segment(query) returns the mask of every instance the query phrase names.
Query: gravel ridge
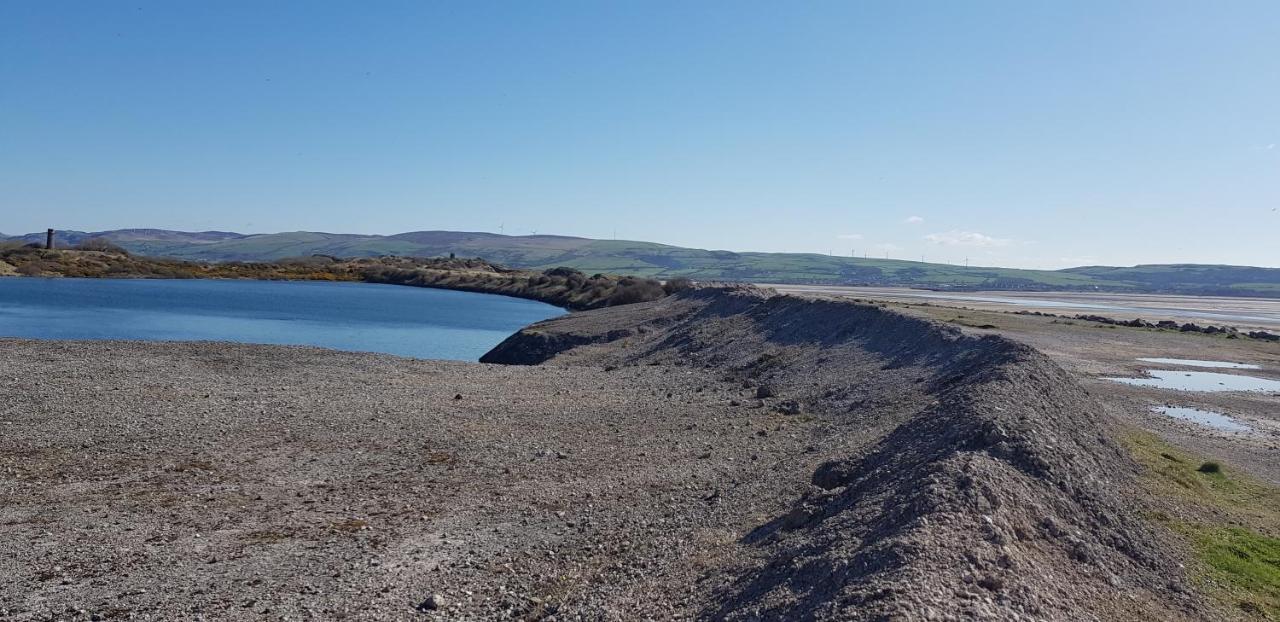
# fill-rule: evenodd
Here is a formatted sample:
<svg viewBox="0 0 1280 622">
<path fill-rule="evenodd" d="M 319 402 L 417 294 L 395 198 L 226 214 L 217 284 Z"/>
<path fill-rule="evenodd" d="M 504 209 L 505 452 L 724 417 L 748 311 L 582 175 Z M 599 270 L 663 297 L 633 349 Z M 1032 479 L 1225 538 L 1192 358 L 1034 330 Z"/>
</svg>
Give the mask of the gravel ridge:
<svg viewBox="0 0 1280 622">
<path fill-rule="evenodd" d="M 873 305 L 775 295 L 762 288 L 709 288 L 628 310 L 636 329 L 623 334 L 586 314 L 551 320 L 522 331 L 487 355 L 487 360 L 542 361 L 552 364 L 648 364 L 678 360 L 706 365 L 794 400 L 803 412 L 820 413 L 842 423 L 862 422 L 859 412 L 875 397 L 862 389 L 898 382 L 920 407 L 869 446 L 821 465 L 792 509 L 753 530 L 743 540 L 768 552 L 769 560 L 715 593 L 701 614 L 709 619 L 943 619 L 950 615 L 981 619 L 1202 619 L 1209 615 L 1159 532 L 1142 519 L 1137 466 L 1113 438 L 1104 409 L 1062 369 L 1031 347 L 996 335 L 975 335 Z"/>
</svg>

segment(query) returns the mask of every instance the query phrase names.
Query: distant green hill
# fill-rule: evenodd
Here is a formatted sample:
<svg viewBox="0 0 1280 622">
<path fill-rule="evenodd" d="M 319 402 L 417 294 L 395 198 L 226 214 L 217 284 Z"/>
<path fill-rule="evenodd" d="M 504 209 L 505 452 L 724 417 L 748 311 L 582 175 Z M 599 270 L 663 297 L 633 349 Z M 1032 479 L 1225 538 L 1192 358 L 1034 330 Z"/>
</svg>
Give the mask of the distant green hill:
<svg viewBox="0 0 1280 622">
<path fill-rule="evenodd" d="M 686 248 L 647 242 L 592 239 L 550 235 L 508 236 L 479 232 L 421 231 L 387 236 L 301 232 L 250 235 L 221 231 L 183 232 L 152 229 L 128 229 L 99 232 L 59 231 L 58 244 L 73 245 L 89 237 L 105 237 L 136 254 L 205 261 L 262 261 L 317 254 L 339 257 L 402 256 L 432 257 L 441 256 L 477 257 L 514 267 L 538 269 L 565 266 L 591 273 L 615 273 L 668 278 L 683 276 L 699 280 L 723 280 L 760 282 L 904 286 L 943 289 L 1120 291 L 1249 296 L 1280 296 L 1280 269 L 1239 266 L 1181 264 L 1136 266 L 1127 268 L 1091 266 L 1054 271 L 962 266 L 881 259 L 864 259 L 800 253 L 744 253 Z M 43 244 L 44 231 L 10 239 Z"/>
</svg>

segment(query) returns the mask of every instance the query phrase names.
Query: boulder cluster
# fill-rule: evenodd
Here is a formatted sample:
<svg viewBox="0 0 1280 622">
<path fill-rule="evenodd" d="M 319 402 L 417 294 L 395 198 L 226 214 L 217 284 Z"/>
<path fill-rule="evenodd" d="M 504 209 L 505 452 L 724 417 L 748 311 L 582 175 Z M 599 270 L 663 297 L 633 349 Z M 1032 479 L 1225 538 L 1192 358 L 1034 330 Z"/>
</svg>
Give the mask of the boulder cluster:
<svg viewBox="0 0 1280 622">
<path fill-rule="evenodd" d="M 1173 330 L 1184 332 L 1195 332 L 1212 335 L 1217 334 L 1225 335 L 1229 338 L 1238 338 L 1242 335 L 1250 338 L 1268 341 L 1280 341 L 1280 334 L 1276 334 L 1265 331 L 1243 331 L 1231 326 L 1207 325 L 1203 326 L 1193 323 L 1181 323 L 1170 320 L 1163 320 L 1156 322 L 1152 322 L 1137 318 L 1130 320 L 1125 320 L 1090 314 L 1083 314 L 1072 316 L 1067 316 L 1036 311 L 1018 311 L 1018 315 L 1030 315 L 1088 321 L 1102 324 L 1128 327 Z"/>
</svg>

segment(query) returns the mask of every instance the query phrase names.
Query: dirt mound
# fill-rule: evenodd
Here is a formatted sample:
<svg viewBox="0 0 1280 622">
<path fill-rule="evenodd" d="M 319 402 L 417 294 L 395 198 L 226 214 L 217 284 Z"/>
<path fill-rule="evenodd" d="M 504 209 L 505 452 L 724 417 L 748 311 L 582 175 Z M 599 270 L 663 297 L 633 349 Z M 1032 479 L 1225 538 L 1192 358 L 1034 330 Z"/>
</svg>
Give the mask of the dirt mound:
<svg viewBox="0 0 1280 622">
<path fill-rule="evenodd" d="M 986 619 L 1172 619 L 1205 617 L 1199 600 L 1189 594 L 1176 561 L 1140 517 L 1136 465 L 1109 436 L 1104 411 L 1065 371 L 1031 348 L 997 336 L 976 336 L 870 305 L 779 296 L 757 288 L 702 288 L 644 304 L 571 315 L 535 325 L 506 340 L 481 360 L 494 363 L 625 366 L 658 364 L 712 369 L 728 380 L 756 387 L 760 405 L 784 413 L 809 413 L 829 419 L 833 436 L 871 429 L 882 431 L 875 443 L 848 446 L 847 456 L 820 466 L 790 512 L 772 518 L 742 539 L 760 552 L 756 565 L 739 569 L 706 596 L 703 616 L 718 619 L 943 619 L 950 615 Z"/>
</svg>

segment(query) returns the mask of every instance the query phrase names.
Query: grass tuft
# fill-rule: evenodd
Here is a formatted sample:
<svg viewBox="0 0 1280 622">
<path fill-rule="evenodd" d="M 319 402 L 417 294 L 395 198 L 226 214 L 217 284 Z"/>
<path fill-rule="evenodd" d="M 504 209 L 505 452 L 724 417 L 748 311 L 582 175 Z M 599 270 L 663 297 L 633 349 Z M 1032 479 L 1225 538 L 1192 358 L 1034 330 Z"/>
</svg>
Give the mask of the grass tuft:
<svg viewBox="0 0 1280 622">
<path fill-rule="evenodd" d="M 1220 463 L 1212 461 L 1206 461 L 1196 470 L 1199 472 L 1209 474 L 1217 474 L 1222 472 L 1222 468 Z"/>
</svg>

